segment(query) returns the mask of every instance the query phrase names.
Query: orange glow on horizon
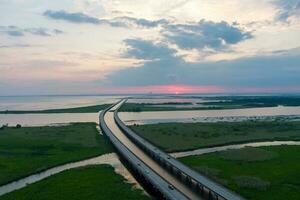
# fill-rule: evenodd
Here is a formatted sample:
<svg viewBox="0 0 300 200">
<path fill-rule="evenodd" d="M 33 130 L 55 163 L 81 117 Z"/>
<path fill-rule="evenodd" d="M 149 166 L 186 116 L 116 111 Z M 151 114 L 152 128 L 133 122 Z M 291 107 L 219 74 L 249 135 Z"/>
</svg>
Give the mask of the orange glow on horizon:
<svg viewBox="0 0 300 200">
<path fill-rule="evenodd" d="M 97 92 L 106 93 L 130 93 L 134 94 L 145 93 L 151 93 L 170 94 L 175 94 L 196 93 L 220 93 L 225 92 L 225 89 L 220 87 L 214 86 L 202 86 L 182 85 L 157 85 L 155 86 L 144 86 L 124 87 L 103 88 L 99 88 Z"/>
<path fill-rule="evenodd" d="M 260 87 L 262 88 L 254 87 L 230 87 L 210 86 L 200 85 L 202 86 L 184 85 L 175 84 L 173 85 L 165 85 L 143 86 L 121 87 L 99 87 L 89 91 L 91 93 L 114 94 L 145 94 L 149 93 L 158 94 L 186 94 L 190 93 L 190 94 L 194 93 L 195 94 L 200 93 L 207 94 L 212 93 L 210 94 L 219 93 L 237 93 L 235 94 L 242 93 L 265 93 L 263 94 L 270 93 L 279 93 L 283 91 L 292 93 L 300 93 L 300 87 Z"/>
</svg>

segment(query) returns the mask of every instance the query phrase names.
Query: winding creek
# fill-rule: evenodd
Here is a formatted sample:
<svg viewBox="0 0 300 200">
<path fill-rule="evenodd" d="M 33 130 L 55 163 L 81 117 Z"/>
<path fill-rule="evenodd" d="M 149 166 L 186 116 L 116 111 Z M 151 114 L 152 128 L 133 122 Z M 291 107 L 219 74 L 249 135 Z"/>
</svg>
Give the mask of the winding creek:
<svg viewBox="0 0 300 200">
<path fill-rule="evenodd" d="M 120 161 L 118 156 L 114 153 L 107 154 L 88 159 L 76 162 L 66 164 L 49 169 L 39 173 L 35 174 L 29 176 L 2 186 L 0 186 L 0 196 L 18 189 L 25 187 L 29 184 L 35 183 L 46 178 L 64 171 L 70 169 L 91 165 L 95 165 L 106 164 L 111 165 L 115 170 L 115 172 L 121 175 L 126 179 L 128 183 L 132 183 L 136 188 L 143 189 L 131 174 L 124 166 Z M 196 150 L 181 152 L 170 153 L 171 156 L 177 158 L 195 155 L 199 155 L 216 152 L 232 149 L 240 149 L 246 147 L 258 147 L 267 146 L 290 145 L 300 145 L 300 141 L 275 141 L 271 142 L 256 142 L 241 144 L 230 145 L 215 147 L 198 149 Z"/>
<path fill-rule="evenodd" d="M 126 179 L 128 183 L 130 183 L 134 184 L 134 186 L 138 188 L 142 188 L 130 173 L 123 165 L 120 161 L 118 157 L 115 153 L 108 153 L 110 154 L 106 154 L 92 158 L 76 162 L 74 162 L 55 167 L 49 169 L 39 173 L 35 174 L 29 176 L 10 183 L 2 186 L 0 186 L 0 196 L 13 191 L 16 190 L 23 188 L 30 184 L 37 182 L 51 176 L 70 169 L 87 166 L 90 165 L 95 165 L 106 164 L 110 165 L 114 168 L 115 172 L 121 175 Z"/>
<path fill-rule="evenodd" d="M 141 186 L 133 176 L 121 162 L 117 154 L 115 153 L 110 153 L 92 158 L 86 159 L 81 161 L 73 162 L 58 166 L 48 169 L 39 173 L 30 175 L 24 178 L 12 182 L 5 185 L 0 186 L 0 196 L 8 193 L 25 187 L 30 184 L 37 182 L 51 176 L 70 169 L 92 165 L 97 165 L 106 164 L 112 166 L 117 174 L 120 174 L 128 183 L 133 184 L 134 187 L 143 190 L 142 186 Z M 101 136 L 103 134 L 98 124 L 96 128 Z M 147 194 L 145 190 L 145 194 Z"/>
<path fill-rule="evenodd" d="M 185 157 L 188 156 L 199 155 L 216 152 L 232 149 L 240 149 L 246 147 L 258 147 L 269 146 L 288 145 L 300 145 L 300 141 L 273 141 L 269 142 L 256 142 L 240 144 L 229 145 L 214 147 L 197 149 L 195 150 L 180 152 L 171 153 L 169 154 L 175 158 Z"/>
</svg>

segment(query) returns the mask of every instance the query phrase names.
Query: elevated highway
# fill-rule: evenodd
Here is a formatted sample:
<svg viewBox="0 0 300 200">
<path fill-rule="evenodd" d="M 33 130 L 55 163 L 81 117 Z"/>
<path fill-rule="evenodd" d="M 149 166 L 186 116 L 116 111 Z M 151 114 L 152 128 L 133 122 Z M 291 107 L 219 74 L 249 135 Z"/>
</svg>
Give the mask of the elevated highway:
<svg viewBox="0 0 300 200">
<path fill-rule="evenodd" d="M 243 200 L 243 198 L 220 185 L 210 180 L 196 172 L 170 156 L 136 134 L 123 123 L 118 116 L 117 112 L 119 108 L 126 100 L 122 100 L 101 113 L 100 116 L 100 126 L 103 131 L 109 138 L 116 148 L 119 154 L 130 166 L 130 167 L 159 193 L 161 198 L 173 200 L 174 199 L 178 199 L 182 200 L 189 199 L 197 200 L 206 199 Z"/>
</svg>

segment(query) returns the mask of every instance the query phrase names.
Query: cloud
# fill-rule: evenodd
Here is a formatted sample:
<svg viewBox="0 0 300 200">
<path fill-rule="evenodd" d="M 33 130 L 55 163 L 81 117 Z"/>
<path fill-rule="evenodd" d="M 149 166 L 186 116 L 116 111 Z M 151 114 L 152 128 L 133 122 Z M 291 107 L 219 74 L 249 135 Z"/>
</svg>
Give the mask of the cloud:
<svg viewBox="0 0 300 200">
<path fill-rule="evenodd" d="M 166 50 L 166 45 L 162 49 L 154 43 L 134 40 L 130 42 L 133 47 L 133 51 L 128 51 L 128 54 L 136 58 L 153 59 L 138 66 L 127 68 L 113 73 L 107 76 L 107 80 L 114 86 L 125 86 L 129 87 L 136 86 L 163 85 L 212 85 L 226 87 L 271 87 L 300 86 L 299 72 L 300 54 L 299 49 L 292 49 L 288 54 L 287 51 L 282 53 L 278 52 L 272 55 L 264 55 L 233 60 L 229 61 L 211 62 L 201 62 L 191 63 L 185 62 L 182 58 L 174 56 L 173 49 Z M 160 53 L 151 53 L 156 50 Z M 140 50 L 136 49 L 140 46 Z"/>
<path fill-rule="evenodd" d="M 183 0 L 181 1 L 176 3 L 170 7 L 165 10 L 164 10 L 162 14 L 164 14 L 172 12 L 172 11 L 182 7 L 191 1 L 192 0 Z"/>
<path fill-rule="evenodd" d="M 277 14 L 276 18 L 278 21 L 282 21 L 287 22 L 290 17 L 295 16 L 300 16 L 300 0 L 276 0 L 272 2 L 275 4 L 275 5 L 279 10 Z"/>
<path fill-rule="evenodd" d="M 117 15 L 132 15 L 135 13 L 128 11 L 124 11 L 116 10 L 112 10 L 111 13 Z"/>
<path fill-rule="evenodd" d="M 32 45 L 26 44 L 14 44 L 12 45 L 0 45 L 0 48 L 4 49 L 5 48 L 23 48 L 32 47 Z"/>
<path fill-rule="evenodd" d="M 168 21 L 164 19 L 156 20 L 150 20 L 138 18 L 129 17 L 125 16 L 121 17 L 117 17 L 113 19 L 113 21 L 118 22 L 123 22 L 124 24 L 124 26 L 135 26 L 145 28 L 153 28 L 161 25 L 165 25 L 169 23 Z"/>
<path fill-rule="evenodd" d="M 23 32 L 21 31 L 7 30 L 9 31 L 6 31 L 7 34 L 11 36 L 18 37 L 24 36 Z"/>
<path fill-rule="evenodd" d="M 44 28 L 28 28 L 30 29 L 25 29 L 24 31 L 29 33 L 33 35 L 46 36 L 51 36 L 51 34 L 49 30 Z"/>
<path fill-rule="evenodd" d="M 195 24 L 181 24 L 169 25 L 162 31 L 164 35 L 170 42 L 175 44 L 179 47 L 185 49 L 202 49 L 206 48 L 217 49 L 222 49 L 228 47 L 228 45 L 236 44 L 242 41 L 252 38 L 252 34 L 226 22 L 215 22 L 202 20 Z"/>
<path fill-rule="evenodd" d="M 43 15 L 50 18 L 58 20 L 63 20 L 75 23 L 86 23 L 99 24 L 101 21 L 98 19 L 79 12 L 74 13 L 70 13 L 63 10 L 57 11 L 48 10 L 44 12 Z"/>
<path fill-rule="evenodd" d="M 125 16 L 112 18 L 113 19 L 99 19 L 80 12 L 73 13 L 62 10 L 58 11 L 48 10 L 43 13 L 43 15 L 52 19 L 58 20 L 62 20 L 74 23 L 82 23 L 93 24 L 97 25 L 104 24 L 110 25 L 114 27 L 133 27 L 151 28 L 156 27 L 160 25 L 164 25 L 168 23 L 168 21 L 164 19 L 156 20 L 150 20 Z"/>
<path fill-rule="evenodd" d="M 153 43 L 153 42 L 149 40 L 137 39 L 126 39 L 124 41 L 127 47 L 127 49 L 125 53 L 124 54 L 125 57 L 129 57 L 134 58 L 147 60 L 162 59 L 166 59 L 172 57 L 176 52 L 176 50 L 172 49 L 169 48 L 169 47 L 162 43 Z"/>
<path fill-rule="evenodd" d="M 64 32 L 63 31 L 58 29 L 54 29 L 53 32 L 53 33 L 58 34 L 63 34 Z"/>
<path fill-rule="evenodd" d="M 56 29 L 50 29 L 41 27 L 39 28 L 25 28 L 25 29 L 15 26 L 0 26 L 0 33 L 8 35 L 14 37 L 21 37 L 26 35 L 24 34 L 28 34 L 40 36 L 51 36 L 60 34 L 64 33 L 63 31 Z"/>
</svg>

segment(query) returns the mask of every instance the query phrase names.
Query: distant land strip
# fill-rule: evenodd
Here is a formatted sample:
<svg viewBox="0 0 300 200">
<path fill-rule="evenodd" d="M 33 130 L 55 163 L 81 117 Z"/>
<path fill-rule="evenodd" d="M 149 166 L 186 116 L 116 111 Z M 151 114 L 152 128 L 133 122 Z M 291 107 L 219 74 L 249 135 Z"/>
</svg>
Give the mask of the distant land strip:
<svg viewBox="0 0 300 200">
<path fill-rule="evenodd" d="M 80 107 L 70 108 L 55 109 L 37 110 L 12 110 L 0 111 L 0 114 L 38 114 L 57 113 L 93 113 L 98 112 L 111 105 L 112 104 L 103 104 L 101 105 L 96 105 Z"/>
</svg>

